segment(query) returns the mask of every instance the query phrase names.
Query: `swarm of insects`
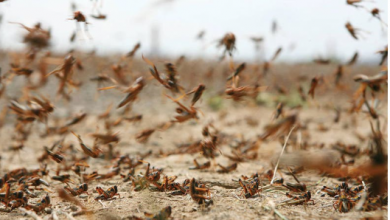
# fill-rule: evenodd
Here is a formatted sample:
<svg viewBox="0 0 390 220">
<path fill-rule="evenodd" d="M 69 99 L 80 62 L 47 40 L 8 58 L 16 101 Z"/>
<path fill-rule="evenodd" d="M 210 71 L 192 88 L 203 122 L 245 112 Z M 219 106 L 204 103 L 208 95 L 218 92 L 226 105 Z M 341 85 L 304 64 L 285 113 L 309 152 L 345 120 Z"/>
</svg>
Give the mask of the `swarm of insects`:
<svg viewBox="0 0 390 220">
<path fill-rule="evenodd" d="M 235 219 L 276 218 L 285 219 L 292 215 L 296 218 L 340 218 L 353 219 L 359 216 L 376 219 L 386 218 L 388 199 L 387 99 L 388 81 L 388 48 L 381 38 L 376 39 L 382 46 L 367 53 L 364 26 L 351 16 L 350 21 L 336 20 L 340 13 L 333 14 L 329 24 L 305 27 L 303 34 L 311 37 L 314 30 L 328 31 L 329 26 L 339 27 L 340 31 L 347 31 L 356 41 L 351 45 L 337 44 L 342 54 L 318 52 L 316 57 L 306 57 L 298 62 L 286 60 L 283 56 L 299 59 L 299 54 L 294 52 L 295 44 L 302 48 L 307 42 L 293 38 L 301 33 L 290 34 L 291 28 L 282 29 L 279 17 L 271 18 L 271 28 L 256 27 L 243 34 L 246 23 L 210 44 L 218 47 L 207 48 L 207 36 L 213 36 L 216 30 L 203 30 L 197 33 L 196 39 L 201 46 L 202 58 L 194 58 L 192 51 L 181 51 L 178 55 L 166 56 L 158 50 L 158 31 L 152 30 L 152 44 L 127 41 L 140 34 L 134 33 L 130 36 L 105 29 L 118 21 L 119 14 L 105 14 L 102 0 L 90 0 L 91 11 L 87 11 L 88 4 L 71 3 L 70 20 L 76 24 L 76 29 L 63 34 L 72 48 L 68 48 L 57 38 L 59 27 L 54 16 L 49 29 L 39 23 L 33 26 L 12 22 L 18 25 L 4 25 L 0 14 L 0 28 L 3 33 L 22 27 L 18 50 L 8 49 L 7 34 L 0 51 L 0 183 L 0 218 L 71 219 L 151 219 L 158 220 L 202 218 L 209 219 Z M 387 25 L 383 19 L 387 12 L 374 2 L 363 0 L 346 0 L 344 7 L 375 21 L 371 31 L 377 26 L 385 34 Z M 112 54 L 100 44 L 102 37 L 97 34 L 92 42 L 88 30 L 91 26 L 95 33 L 103 33 L 127 50 Z M 238 45 L 236 40 L 242 37 L 254 46 L 253 58 L 247 58 L 245 43 Z M 164 0 L 151 4 L 142 15 L 157 14 L 158 6 L 172 2 Z M 217 53 L 215 57 L 202 57 L 207 50 Z M 235 20 L 240 17 L 237 9 L 228 19 Z M 12 0 L 0 6 L 7 8 L 15 7 Z M 176 41 L 180 48 L 188 48 L 185 41 Z M 64 20 L 66 11 L 59 9 L 57 14 Z M 47 15 L 43 8 L 35 12 Z M 372 56 L 373 64 L 367 61 L 367 56 Z M 174 32 L 164 32 L 169 38 Z M 94 50 L 87 52 L 90 45 Z M 368 9 L 369 4 L 376 4 Z"/>
</svg>

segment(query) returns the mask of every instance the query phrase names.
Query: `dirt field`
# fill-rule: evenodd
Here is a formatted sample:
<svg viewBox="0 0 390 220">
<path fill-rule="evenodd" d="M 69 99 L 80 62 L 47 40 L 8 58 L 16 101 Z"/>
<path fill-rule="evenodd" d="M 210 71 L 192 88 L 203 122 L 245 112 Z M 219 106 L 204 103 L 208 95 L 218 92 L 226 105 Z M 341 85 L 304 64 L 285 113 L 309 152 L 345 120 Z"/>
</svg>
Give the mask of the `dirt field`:
<svg viewBox="0 0 390 220">
<path fill-rule="evenodd" d="M 206 90 L 197 105 L 199 119 L 178 123 L 167 129 L 157 129 L 145 143 L 138 143 L 135 137 L 141 130 L 154 128 L 174 118 L 176 105 L 162 94 L 172 94 L 150 77 L 147 64 L 139 59 L 127 64 L 129 81 L 133 82 L 136 76 L 145 76 L 146 85 L 126 116 L 143 115 L 142 121 L 135 123 L 125 121 L 111 130 L 118 133 L 120 141 L 113 144 L 114 158 L 107 159 L 108 145 L 99 145 L 105 154 L 97 158 L 86 158 L 89 167 L 83 173 L 96 171 L 100 174 L 108 173 L 117 156 L 128 155 L 133 158 L 152 150 L 151 155 L 143 159 L 154 167 L 163 169 L 161 176 L 177 176 L 176 182 L 181 183 L 186 179 L 196 178 L 210 188 L 213 204 L 207 207 L 195 203 L 189 194 L 173 196 L 168 192 L 157 192 L 147 188 L 140 191 L 134 191 L 131 182 L 124 182 L 120 175 L 104 180 L 94 180 L 88 184 L 88 194 L 77 197 L 92 214 L 70 217 L 79 207 L 60 198 L 56 190 L 67 185 L 49 178 L 55 175 L 57 169 L 72 165 L 74 156 L 78 158 L 85 156 L 78 143 L 77 138 L 68 132 L 62 135 L 55 134 L 45 137 L 45 124 L 37 121 L 25 126 L 31 126 L 31 133 L 24 142 L 15 140 L 16 115 L 9 111 L 0 130 L 1 150 L 1 176 L 14 169 L 23 168 L 30 170 L 41 168 L 37 158 L 44 153 L 44 146 L 52 146 L 55 141 L 65 138 L 63 145 L 74 144 L 73 149 L 62 152 L 66 161 L 59 164 L 49 159 L 43 162 L 48 165 L 49 175 L 40 177 L 51 184 L 48 188 L 52 207 L 38 216 L 44 219 L 120 219 L 133 216 L 144 217 L 144 212 L 156 214 L 164 207 L 171 206 L 173 219 L 316 219 L 355 219 L 360 218 L 387 219 L 387 204 L 381 210 L 366 212 L 352 210 L 347 213 L 340 213 L 333 208 L 335 199 L 320 191 L 323 186 L 334 187 L 344 181 L 313 170 L 306 170 L 296 175 L 298 179 L 307 185 L 307 190 L 311 192 L 314 204 L 280 205 L 286 198 L 287 188 L 278 186 L 268 187 L 269 180 L 262 177 L 262 185 L 266 186 L 259 194 L 247 199 L 240 194 L 242 190 L 237 181 L 242 175 L 250 176 L 256 173 L 262 174 L 274 168 L 281 151 L 286 133 L 272 136 L 261 142 L 258 137 L 265 131 L 265 125 L 275 122 L 272 119 L 279 101 L 285 103 L 284 111 L 287 116 L 293 107 L 300 106 L 296 124 L 301 125 L 292 133 L 275 178 L 283 177 L 285 182 L 295 183 L 286 166 L 292 158 L 314 158 L 326 155 L 334 162 L 340 161 L 341 154 L 331 147 L 337 142 L 357 146 L 362 152 L 367 149 L 371 132 L 368 112 L 349 113 L 351 96 L 359 85 L 351 79 L 356 74 L 376 75 L 381 68 L 374 66 L 354 66 L 346 69 L 342 81 L 345 87 L 337 89 L 333 85 L 335 64 L 323 66 L 311 64 L 280 64 L 272 67 L 272 72 L 260 82 L 268 86 L 267 90 L 260 93 L 255 99 L 247 98 L 237 103 L 223 95 L 226 79 L 230 72 L 227 62 L 185 61 L 178 69 L 180 83 L 187 91 L 201 83 L 206 84 Z M 79 79 L 83 85 L 71 93 L 72 100 L 68 103 L 55 95 L 59 81 L 54 77 L 50 78 L 46 86 L 38 90 L 54 103 L 56 109 L 49 115 L 48 126 L 56 126 L 62 124 L 74 115 L 81 112 L 87 113 L 86 118 L 69 129 L 82 136 L 86 146 L 92 146 L 94 139 L 89 135 L 97 131 L 105 133 L 105 121 L 97 118 L 110 104 L 114 105 L 108 118 L 115 119 L 123 117 L 122 110 L 114 109 L 125 94 L 115 90 L 97 92 L 97 84 L 88 80 L 102 71 L 95 64 L 109 63 L 118 57 L 105 58 L 93 57 L 83 63 L 86 68 L 82 71 L 76 70 L 75 79 Z M 178 149 L 179 144 L 192 143 L 202 140 L 202 128 L 212 123 L 221 138 L 215 159 L 207 159 L 200 152 L 187 154 L 168 154 Z M 244 140 L 249 142 L 258 141 L 257 157 L 251 160 L 245 159 L 238 163 L 237 169 L 228 173 L 218 173 L 218 163 L 225 166 L 233 163 L 226 155 L 232 155 L 231 151 L 238 142 Z M 0 102 L 2 110 L 14 97 L 24 104 L 21 88 L 27 83 L 23 76 L 16 76 L 9 85 Z M 315 99 L 308 97 L 306 102 L 300 99 L 297 90 L 298 85 L 302 85 L 306 92 L 310 86 L 310 80 L 321 72 L 328 82 L 317 87 Z M 106 189 L 116 185 L 120 196 L 113 200 L 97 202 L 93 199 L 97 196 L 96 185 Z M 379 94 L 381 102 L 376 110 L 385 116 L 380 118 L 383 136 L 387 138 L 387 93 Z M 257 75 L 251 63 L 241 75 L 240 84 L 245 86 Z M 17 209 L 10 212 L 0 212 L 0 219 L 19 218 L 28 218 L 23 211 Z M 65 171 L 61 170 L 59 174 L 70 174 L 73 181 L 70 185 L 75 188 L 83 180 L 71 170 Z M 204 170 L 190 170 L 195 158 L 200 164 L 211 160 L 211 167 Z M 370 157 L 360 153 L 351 167 L 370 163 Z M 38 197 L 29 199 L 29 203 L 36 204 L 47 192 L 31 189 Z M 24 146 L 19 152 L 11 151 L 9 147 L 23 142 Z M 146 164 L 135 167 L 135 175 L 145 173 Z M 12 59 L 3 53 L 1 66 L 6 66 Z M 341 113 L 339 122 L 333 122 L 336 115 L 335 107 L 339 108 Z M 214 73 L 206 78 L 209 66 L 216 66 Z M 286 88 L 287 94 L 278 93 L 278 87 Z M 349 179 L 350 186 L 357 186 L 361 183 Z M 153 59 L 161 70 L 161 59 Z M 120 174 L 127 174 L 128 170 L 121 166 Z M 189 104 L 190 97 L 180 101 Z M 88 57 L 78 53 L 75 57 Z M 57 65 L 49 65 L 51 71 Z M 30 94 L 38 94 L 36 90 Z M 357 134 L 364 138 L 359 139 Z"/>
</svg>

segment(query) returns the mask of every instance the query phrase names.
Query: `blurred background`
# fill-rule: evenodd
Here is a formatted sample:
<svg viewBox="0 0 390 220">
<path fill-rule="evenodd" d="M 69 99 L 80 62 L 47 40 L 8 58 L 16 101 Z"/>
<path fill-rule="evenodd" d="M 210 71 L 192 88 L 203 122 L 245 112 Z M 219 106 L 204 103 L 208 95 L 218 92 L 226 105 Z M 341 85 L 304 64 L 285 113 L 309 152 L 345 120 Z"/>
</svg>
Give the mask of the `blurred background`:
<svg viewBox="0 0 390 220">
<path fill-rule="evenodd" d="M 235 33 L 237 41 L 235 59 L 249 61 L 269 59 L 278 47 L 284 48 L 277 62 L 305 62 L 320 57 L 344 61 L 348 60 L 355 52 L 359 52 L 359 63 L 377 63 L 380 56 L 375 52 L 383 49 L 387 44 L 387 30 L 378 19 L 373 17 L 369 12 L 374 8 L 380 8 L 380 18 L 387 23 L 387 0 L 363 1 L 358 8 L 347 4 L 345 0 L 302 0 L 298 1 L 284 0 L 267 1 L 263 0 L 162 0 L 126 1 L 120 0 L 102 1 L 80 0 L 76 1 L 60 0 L 8 0 L 0 4 L 1 23 L 0 28 L 0 50 L 22 50 L 25 46 L 22 38 L 26 31 L 18 25 L 8 22 L 19 22 L 30 27 L 40 21 L 44 29 L 50 28 L 52 34 L 51 47 L 52 51 L 63 52 L 73 49 L 88 51 L 95 50 L 98 55 L 121 54 L 130 51 L 137 42 L 141 43 L 141 53 L 151 55 L 165 57 L 176 57 L 182 55 L 192 58 L 218 58 L 224 49 L 216 47 L 218 40 L 228 32 Z M 71 35 L 76 30 L 76 21 L 69 19 L 73 17 L 72 4 L 87 17 L 91 39 L 80 39 L 70 42 Z M 346 22 L 350 22 L 354 27 L 362 30 L 360 40 L 354 40 L 345 27 Z M 249 37 L 263 37 L 262 50 L 258 53 Z M 98 15 L 97 9 L 108 17 L 104 20 L 96 20 L 89 15 Z M 203 39 L 199 40 L 196 36 L 204 30 Z"/>
</svg>

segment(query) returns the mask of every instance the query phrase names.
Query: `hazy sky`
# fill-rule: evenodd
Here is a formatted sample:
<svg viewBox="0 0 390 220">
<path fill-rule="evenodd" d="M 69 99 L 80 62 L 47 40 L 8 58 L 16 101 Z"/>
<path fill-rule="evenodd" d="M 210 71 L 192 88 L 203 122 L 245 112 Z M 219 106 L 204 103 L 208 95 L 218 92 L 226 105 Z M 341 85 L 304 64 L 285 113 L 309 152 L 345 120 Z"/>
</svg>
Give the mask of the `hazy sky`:
<svg viewBox="0 0 390 220">
<path fill-rule="evenodd" d="M 0 27 L 0 48 L 5 49 L 18 49 L 23 48 L 22 35 L 25 31 L 17 25 L 8 22 L 20 22 L 28 26 L 41 22 L 44 28 L 50 27 L 52 31 L 52 45 L 53 50 L 65 51 L 71 48 L 83 48 L 89 50 L 96 47 L 98 54 L 106 54 L 112 52 L 124 53 L 130 51 L 137 42 L 142 42 L 141 53 L 149 53 L 151 48 L 151 29 L 158 26 L 160 53 L 175 56 L 184 55 L 189 56 L 216 57 L 222 55 L 222 49 L 217 49 L 215 41 L 228 32 L 232 32 L 236 35 L 238 51 L 234 56 L 238 59 L 252 59 L 255 55 L 254 46 L 248 37 L 255 36 L 263 36 L 265 40 L 265 54 L 268 59 L 278 47 L 282 46 L 284 50 L 278 60 L 308 60 L 319 55 L 325 56 L 336 55 L 344 60 L 349 59 L 355 51 L 359 51 L 361 60 L 380 60 L 379 55 L 374 53 L 387 45 L 387 28 L 382 32 L 380 22 L 371 15 L 366 9 L 353 7 L 346 4 L 346 0 L 174 0 L 169 1 L 143 0 L 104 0 L 100 11 L 108 16 L 106 20 L 96 20 L 90 17 L 93 1 L 89 0 L 9 0 L 4 3 L 0 3 L 0 12 L 3 16 L 3 21 Z M 90 23 L 89 30 L 93 38 L 89 40 L 80 40 L 72 44 L 68 41 L 76 26 L 75 21 L 67 20 L 72 17 L 71 2 L 75 2 L 79 10 L 85 14 Z M 375 2 L 367 1 L 362 4 L 369 9 L 377 8 L 381 10 L 381 17 L 387 23 L 388 4 L 386 0 L 375 0 Z M 344 24 L 348 21 L 355 27 L 362 29 L 364 38 L 357 40 L 353 39 L 347 31 Z M 272 20 L 276 20 L 280 27 L 280 31 L 275 36 L 271 32 Z M 201 29 L 206 31 L 204 44 L 194 39 Z"/>
</svg>

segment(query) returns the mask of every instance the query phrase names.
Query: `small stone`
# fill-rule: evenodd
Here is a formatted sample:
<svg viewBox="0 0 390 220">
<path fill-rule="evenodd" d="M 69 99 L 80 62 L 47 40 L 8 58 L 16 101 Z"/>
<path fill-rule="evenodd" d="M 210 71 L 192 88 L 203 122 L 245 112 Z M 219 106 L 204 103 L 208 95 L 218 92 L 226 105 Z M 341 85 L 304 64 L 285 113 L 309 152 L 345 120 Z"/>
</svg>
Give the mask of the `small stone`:
<svg viewBox="0 0 390 220">
<path fill-rule="evenodd" d="M 46 214 L 51 214 L 52 213 L 52 209 L 50 208 L 45 208 L 45 210 L 44 210 Z"/>
<path fill-rule="evenodd" d="M 79 195 L 79 198 L 83 199 L 88 198 L 88 195 L 82 194 L 83 195 Z"/>
</svg>

